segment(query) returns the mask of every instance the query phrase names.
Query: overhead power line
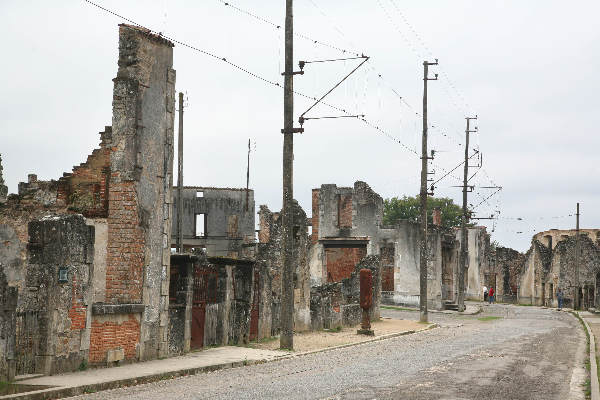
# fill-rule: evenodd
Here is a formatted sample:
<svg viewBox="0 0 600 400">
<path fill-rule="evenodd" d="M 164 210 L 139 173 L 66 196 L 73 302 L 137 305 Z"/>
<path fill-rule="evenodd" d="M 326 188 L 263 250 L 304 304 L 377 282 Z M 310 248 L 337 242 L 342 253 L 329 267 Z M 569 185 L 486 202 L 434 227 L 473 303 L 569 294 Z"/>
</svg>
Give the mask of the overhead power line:
<svg viewBox="0 0 600 400">
<path fill-rule="evenodd" d="M 283 87 L 280 83 L 262 76 L 242 66 L 214 53 L 189 44 L 151 29 L 137 22 L 118 13 L 100 5 L 90 0 L 82 0 L 85 2 L 105 12 L 121 19 L 131 24 L 147 30 L 152 33 L 181 46 L 203 54 L 216 60 L 224 63 L 266 84 L 283 89 Z M 416 151 L 405 144 L 399 139 L 382 128 L 378 124 L 368 120 L 363 116 L 357 116 L 350 113 L 344 108 L 328 103 L 321 101 L 320 104 L 343 113 L 349 116 L 353 116 L 360 120 L 366 125 L 377 131 L 400 145 L 407 150 L 416 155 Z M 317 97 L 308 95 L 294 90 L 294 94 L 310 100 L 317 101 Z"/>
</svg>

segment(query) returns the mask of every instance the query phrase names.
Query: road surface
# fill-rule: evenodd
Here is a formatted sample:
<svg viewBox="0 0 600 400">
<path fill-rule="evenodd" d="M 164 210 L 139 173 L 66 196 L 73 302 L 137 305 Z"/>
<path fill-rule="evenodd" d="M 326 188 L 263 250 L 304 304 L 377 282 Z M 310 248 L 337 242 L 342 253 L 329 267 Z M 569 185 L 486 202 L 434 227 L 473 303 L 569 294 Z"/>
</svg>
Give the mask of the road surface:
<svg viewBox="0 0 600 400">
<path fill-rule="evenodd" d="M 416 334 L 280 361 L 214 372 L 82 396 L 81 399 L 138 399 L 143 400 L 190 399 L 432 399 L 438 400 L 451 399 L 524 399 L 583 399 L 583 386 L 588 376 L 584 368 L 585 350 L 585 336 L 579 322 L 569 313 L 549 309 L 508 305 L 484 305 L 484 311 L 478 315 L 466 316 L 429 313 L 430 320 L 439 324 L 439 328 Z M 382 310 L 384 316 L 407 319 L 418 319 L 418 312 Z"/>
</svg>

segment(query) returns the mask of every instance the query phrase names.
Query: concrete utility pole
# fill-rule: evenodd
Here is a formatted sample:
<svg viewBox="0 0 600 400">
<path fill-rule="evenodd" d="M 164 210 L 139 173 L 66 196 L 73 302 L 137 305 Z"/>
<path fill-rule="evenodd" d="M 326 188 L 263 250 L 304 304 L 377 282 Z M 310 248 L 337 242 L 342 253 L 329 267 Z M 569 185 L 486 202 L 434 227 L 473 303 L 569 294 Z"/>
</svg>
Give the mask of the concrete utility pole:
<svg viewBox="0 0 600 400">
<path fill-rule="evenodd" d="M 249 139 L 248 142 L 247 163 L 247 177 L 246 194 L 245 211 L 247 212 L 249 209 L 249 171 L 250 157 L 251 143 L 251 139 Z"/>
<path fill-rule="evenodd" d="M 579 203 L 577 203 L 576 214 L 576 236 L 575 259 L 575 269 L 576 277 L 575 281 L 576 283 L 576 294 L 575 298 L 576 304 L 575 306 L 577 310 L 581 307 L 580 284 L 580 279 L 579 275 L 580 271 L 579 261 L 580 243 L 580 235 L 579 220 L 580 214 Z"/>
<path fill-rule="evenodd" d="M 283 212 L 282 217 L 283 239 L 282 259 L 283 263 L 281 309 L 280 319 L 281 323 L 280 348 L 285 349 L 293 349 L 294 301 L 294 288 L 293 277 L 294 273 L 293 254 L 293 217 L 292 213 L 293 191 L 293 133 L 303 132 L 302 128 L 293 128 L 293 77 L 296 73 L 293 70 L 293 0 L 286 0 L 285 35 L 285 59 L 284 84 L 284 127 L 281 131 L 284 135 L 283 154 Z"/>
<path fill-rule="evenodd" d="M 438 65 L 437 58 L 435 62 L 423 61 L 424 72 L 423 115 L 422 153 L 421 159 L 422 163 L 420 197 L 421 224 L 420 247 L 420 322 L 428 322 L 427 297 L 427 267 L 428 263 L 427 234 L 427 183 L 428 175 L 427 166 L 428 160 L 432 157 L 428 157 L 427 140 L 427 132 L 428 128 L 427 121 L 427 84 L 429 80 L 437 80 L 437 73 L 434 78 L 428 78 L 428 69 L 429 65 Z"/>
<path fill-rule="evenodd" d="M 177 227 L 176 250 L 179 253 L 183 251 L 183 114 L 184 104 L 183 93 L 179 92 L 179 121 L 178 144 L 178 179 L 177 192 L 178 196 L 177 201 Z"/>
<path fill-rule="evenodd" d="M 468 181 L 469 163 L 468 165 L 469 155 L 469 134 L 477 130 L 470 130 L 470 121 L 477 119 L 477 116 L 473 117 L 466 117 L 466 128 L 464 170 L 463 191 L 463 213 L 461 223 L 461 239 L 460 260 L 458 278 L 458 298 L 457 300 L 459 312 L 464 312 L 465 308 L 464 299 L 464 293 L 465 289 L 464 281 L 468 251 L 468 238 L 467 225 L 469 217 L 467 206 Z"/>
</svg>

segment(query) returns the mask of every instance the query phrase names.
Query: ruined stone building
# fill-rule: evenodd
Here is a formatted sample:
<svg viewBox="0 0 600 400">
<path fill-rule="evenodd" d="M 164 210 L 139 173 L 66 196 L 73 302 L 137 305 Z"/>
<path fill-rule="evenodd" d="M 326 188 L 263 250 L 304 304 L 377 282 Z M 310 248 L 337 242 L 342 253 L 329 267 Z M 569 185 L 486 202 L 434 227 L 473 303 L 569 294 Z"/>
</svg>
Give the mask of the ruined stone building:
<svg viewBox="0 0 600 400">
<path fill-rule="evenodd" d="M 483 283 L 487 288 L 494 287 L 496 299 L 498 301 L 510 303 L 516 303 L 521 272 L 525 261 L 525 255 L 513 249 L 499 246 L 490 251 L 489 261 L 483 271 Z"/>
<path fill-rule="evenodd" d="M 0 197 L 0 294 L 3 306 L 0 322 L 0 379 L 7 380 L 16 374 L 61 372 L 92 364 L 109 365 L 120 360 L 135 361 L 162 357 L 168 354 L 168 323 L 172 173 L 175 72 L 173 68 L 173 44 L 138 27 L 120 24 L 118 72 L 114 80 L 112 125 L 100 132 L 100 146 L 91 153 L 84 162 L 58 180 L 38 181 L 36 175 L 30 175 L 28 182 L 19 184 L 18 193 Z"/>
<path fill-rule="evenodd" d="M 323 185 L 318 189 L 313 189 L 312 244 L 310 255 L 311 283 L 315 286 L 336 281 L 349 277 L 358 261 L 366 255 L 379 257 L 381 265 L 381 301 L 390 304 L 418 306 L 420 297 L 420 224 L 409 221 L 400 221 L 392 226 L 383 226 L 383 199 L 364 182 L 356 182 L 354 187 L 338 187 L 334 185 Z M 442 227 L 441 212 L 434 212 L 433 224 L 428 231 L 428 303 L 431 308 L 441 309 L 456 301 L 458 290 L 458 275 L 460 248 L 460 229 L 446 229 Z M 465 278 L 465 293 L 467 298 L 480 300 L 483 295 L 482 287 L 486 279 L 492 279 L 489 269 L 490 251 L 490 238 L 484 227 L 468 227 L 468 256 Z"/>
<path fill-rule="evenodd" d="M 595 307 L 599 304 L 597 283 L 600 276 L 600 229 L 581 229 L 579 237 L 579 262 L 577 263 L 576 249 L 577 245 L 576 230 L 553 230 L 537 233 L 532 239 L 532 246 L 526 254 L 525 259 L 519 280 L 518 301 L 523 304 L 530 304 L 552 306 L 557 306 L 556 292 L 559 288 L 562 290 L 566 307 L 584 308 Z"/>
<path fill-rule="evenodd" d="M 259 302 L 262 298 L 258 291 L 260 276 L 255 260 L 255 210 L 253 190 L 224 188 L 184 187 L 183 192 L 182 222 L 183 252 L 171 255 L 169 322 L 170 331 L 169 342 L 171 355 L 209 346 L 246 343 L 250 340 L 271 336 L 270 330 L 259 337 Z M 177 207 L 178 191 L 173 189 L 173 219 L 171 247 L 176 243 L 178 212 Z M 260 315 L 265 315 L 268 311 L 264 306 L 260 308 Z"/>
<path fill-rule="evenodd" d="M 5 184 L 5 182 L 3 176 L 3 171 L 1 153 L 0 155 L 0 203 L 4 203 L 8 194 L 8 188 Z"/>
<path fill-rule="evenodd" d="M 223 188 L 201 187 L 183 187 L 183 246 L 185 251 L 204 249 L 205 255 L 239 258 L 251 256 L 250 251 L 254 249 L 255 237 L 255 213 L 254 190 Z M 173 213 L 177 216 L 177 203 L 178 193 L 177 189 L 173 189 Z M 177 231 L 177 218 L 174 218 L 172 226 L 172 243 L 175 244 Z"/>
</svg>

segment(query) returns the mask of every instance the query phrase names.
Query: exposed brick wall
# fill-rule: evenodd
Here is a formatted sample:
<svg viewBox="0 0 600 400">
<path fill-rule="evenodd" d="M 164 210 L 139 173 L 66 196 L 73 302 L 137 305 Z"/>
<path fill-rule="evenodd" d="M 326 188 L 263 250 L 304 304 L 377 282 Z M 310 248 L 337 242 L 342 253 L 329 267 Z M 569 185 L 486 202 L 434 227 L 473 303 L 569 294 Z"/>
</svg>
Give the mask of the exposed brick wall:
<svg viewBox="0 0 600 400">
<path fill-rule="evenodd" d="M 86 217 L 106 217 L 108 213 L 108 198 L 110 167 L 110 156 L 111 150 L 110 146 L 112 137 L 112 127 L 106 126 L 104 132 L 100 132 L 101 139 L 100 148 L 94 149 L 85 162 L 73 168 L 71 173 L 64 173 L 62 178 L 59 179 L 58 184 L 57 197 L 58 201 L 66 205 L 69 210 L 81 213 Z"/>
<path fill-rule="evenodd" d="M 71 308 L 69 309 L 68 316 L 71 321 L 71 330 L 78 330 L 85 329 L 86 323 L 87 307 L 83 303 L 83 294 L 79 287 L 78 282 L 76 276 L 72 276 L 72 295 Z"/>
<path fill-rule="evenodd" d="M 381 247 L 381 253 L 382 275 L 382 291 L 394 291 L 394 247 L 390 246 Z"/>
<path fill-rule="evenodd" d="M 327 278 L 329 282 L 338 282 L 345 278 L 349 278 L 354 270 L 357 263 L 366 256 L 366 246 L 359 247 L 344 247 L 340 248 L 332 247 L 325 248 L 326 258 Z"/>
<path fill-rule="evenodd" d="M 312 192 L 312 230 L 311 241 L 313 244 L 317 244 L 319 233 L 319 199 L 320 189 L 313 189 Z"/>
<path fill-rule="evenodd" d="M 106 275 L 106 303 L 141 303 L 142 299 L 143 269 L 145 242 L 143 232 L 140 226 L 137 205 L 137 194 L 135 190 L 135 181 L 112 183 L 109 196 L 108 237 Z"/>
<path fill-rule="evenodd" d="M 140 325 L 133 314 L 128 314 L 128 320 L 121 323 L 96 319 L 92 320 L 89 360 L 90 363 L 98 363 L 106 361 L 107 350 L 122 348 L 124 352 L 125 359 L 136 359 L 136 348 L 139 342 L 140 334 Z"/>
<path fill-rule="evenodd" d="M 352 194 L 340 194 L 338 198 L 338 228 L 352 228 Z"/>
</svg>

